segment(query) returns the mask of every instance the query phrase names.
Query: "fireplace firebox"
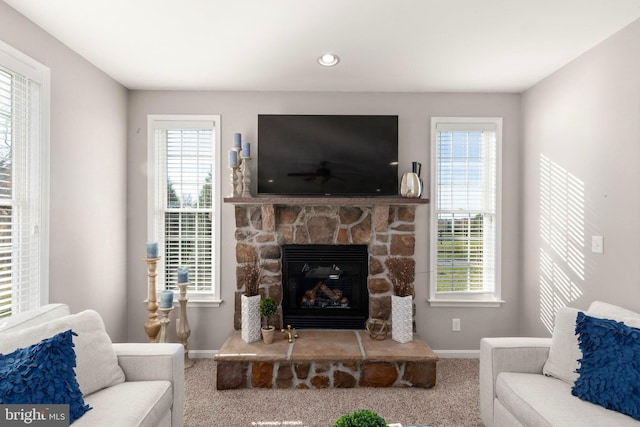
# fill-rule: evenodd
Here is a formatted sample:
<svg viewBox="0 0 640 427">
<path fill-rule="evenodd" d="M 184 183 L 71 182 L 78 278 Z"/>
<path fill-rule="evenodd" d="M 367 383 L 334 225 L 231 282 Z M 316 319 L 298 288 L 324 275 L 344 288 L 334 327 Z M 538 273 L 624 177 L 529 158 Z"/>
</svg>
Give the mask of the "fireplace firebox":
<svg viewBox="0 0 640 427">
<path fill-rule="evenodd" d="M 363 329 L 365 322 L 369 315 L 369 299 L 367 286 L 368 270 L 368 245 L 327 245 L 310 244 L 306 245 L 282 245 L 282 264 L 283 296 L 282 307 L 284 324 L 297 328 L 350 329 Z"/>
</svg>

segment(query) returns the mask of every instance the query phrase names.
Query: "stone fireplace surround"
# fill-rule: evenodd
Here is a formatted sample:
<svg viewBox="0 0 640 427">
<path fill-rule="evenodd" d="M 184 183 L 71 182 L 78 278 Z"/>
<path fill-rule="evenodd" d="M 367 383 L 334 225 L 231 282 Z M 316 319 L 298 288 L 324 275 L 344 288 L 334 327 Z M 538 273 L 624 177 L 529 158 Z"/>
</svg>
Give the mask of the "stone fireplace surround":
<svg viewBox="0 0 640 427">
<path fill-rule="evenodd" d="M 379 198 L 225 198 L 224 202 L 235 204 L 236 272 L 237 277 L 234 322 L 234 329 L 240 329 L 240 295 L 244 293 L 245 280 L 241 266 L 256 258 L 263 271 L 259 292 L 262 296 L 274 298 L 279 304 L 282 300 L 281 244 L 328 244 L 345 245 L 356 244 L 367 245 L 369 257 L 368 267 L 369 317 L 390 320 L 392 286 L 384 262 L 390 257 L 400 257 L 411 271 L 415 271 L 415 209 L 419 204 L 428 203 L 427 199 Z M 280 307 L 275 320 L 276 326 L 282 326 Z"/>
<path fill-rule="evenodd" d="M 216 387 L 220 390 L 249 387 L 272 388 L 380 387 L 417 387 L 428 388 L 435 385 L 437 357 L 425 342 L 416 335 L 413 341 L 405 344 L 395 343 L 389 336 L 381 341 L 368 337 L 365 330 L 301 330 L 299 338 L 290 343 L 278 333 L 273 344 L 267 345 L 261 342 L 246 344 L 240 338 L 240 297 L 244 290 L 243 264 L 258 260 L 264 272 L 259 289 L 260 295 L 273 297 L 278 302 L 282 302 L 281 245 L 289 244 L 367 245 L 368 267 L 369 317 L 386 320 L 390 319 L 393 288 L 384 262 L 390 257 L 398 257 L 415 274 L 415 209 L 418 204 L 427 203 L 427 199 L 404 199 L 265 198 L 229 198 L 224 201 L 235 204 L 237 281 L 234 326 L 236 330 L 227 340 L 216 355 L 217 371 Z M 276 324 L 282 326 L 280 307 Z"/>
</svg>

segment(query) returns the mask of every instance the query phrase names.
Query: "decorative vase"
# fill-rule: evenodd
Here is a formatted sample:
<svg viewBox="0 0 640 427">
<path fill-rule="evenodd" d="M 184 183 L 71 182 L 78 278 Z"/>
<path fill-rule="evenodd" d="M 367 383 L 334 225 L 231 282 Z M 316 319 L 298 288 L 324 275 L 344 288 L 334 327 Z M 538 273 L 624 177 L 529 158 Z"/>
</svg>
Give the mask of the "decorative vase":
<svg viewBox="0 0 640 427">
<path fill-rule="evenodd" d="M 249 296 L 241 295 L 241 338 L 247 343 L 251 343 L 260 340 L 261 319 L 259 311 L 259 304 L 261 299 L 261 295 Z"/>
<path fill-rule="evenodd" d="M 421 163 L 413 161 L 412 164 L 412 172 L 403 174 L 401 182 L 401 196 L 408 198 L 417 198 L 421 197 L 423 190 L 423 184 L 420 178 L 421 168 Z"/>
<path fill-rule="evenodd" d="M 265 344 L 270 344 L 273 342 L 274 336 L 275 327 L 273 326 L 268 326 L 270 327 L 265 327 L 261 329 L 262 333 L 262 337 Z"/>
<path fill-rule="evenodd" d="M 420 179 L 417 173 L 406 173 L 402 175 L 401 186 L 401 196 L 407 198 L 420 198 L 422 191 L 422 184 Z"/>
<path fill-rule="evenodd" d="M 400 343 L 406 343 L 413 340 L 413 299 L 411 295 L 403 297 L 392 295 L 391 298 L 392 305 L 391 309 L 392 313 L 392 339 Z"/>
</svg>

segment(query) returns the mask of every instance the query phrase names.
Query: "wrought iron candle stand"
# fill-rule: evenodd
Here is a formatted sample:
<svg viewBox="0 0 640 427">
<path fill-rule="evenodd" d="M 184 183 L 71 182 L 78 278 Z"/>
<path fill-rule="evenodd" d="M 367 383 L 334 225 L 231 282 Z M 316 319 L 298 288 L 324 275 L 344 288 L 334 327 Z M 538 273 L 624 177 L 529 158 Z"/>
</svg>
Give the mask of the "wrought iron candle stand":
<svg viewBox="0 0 640 427">
<path fill-rule="evenodd" d="M 177 324 L 177 337 L 184 347 L 184 364 L 185 368 L 193 367 L 194 362 L 188 356 L 188 339 L 191 333 L 188 322 L 187 315 L 187 305 L 188 299 L 186 296 L 186 292 L 189 282 L 180 283 L 179 281 L 178 286 L 180 291 L 178 300 L 180 305 L 180 320 Z"/>
<path fill-rule="evenodd" d="M 158 307 L 156 291 L 157 264 L 160 258 L 146 258 L 148 281 L 148 297 L 147 302 L 148 318 L 144 325 L 145 332 L 148 336 L 148 341 L 152 343 L 158 343 L 158 337 L 161 327 L 160 321 L 158 319 L 157 311 Z"/>
</svg>

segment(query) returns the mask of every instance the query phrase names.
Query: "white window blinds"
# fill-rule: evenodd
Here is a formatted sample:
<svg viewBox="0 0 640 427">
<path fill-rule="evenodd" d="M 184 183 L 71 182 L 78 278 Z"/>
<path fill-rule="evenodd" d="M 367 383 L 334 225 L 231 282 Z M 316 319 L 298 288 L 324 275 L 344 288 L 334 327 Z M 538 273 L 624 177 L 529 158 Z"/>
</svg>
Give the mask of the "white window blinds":
<svg viewBox="0 0 640 427">
<path fill-rule="evenodd" d="M 498 131 L 496 123 L 464 123 L 443 121 L 435 124 L 432 170 L 434 174 L 432 201 L 433 205 L 432 228 L 435 243 L 432 247 L 432 282 L 435 292 L 431 297 L 465 293 L 495 293 L 497 289 L 498 241 L 499 224 L 498 211 L 499 179 L 498 172 Z"/>
<path fill-rule="evenodd" d="M 155 153 L 153 228 L 150 240 L 158 241 L 161 252 L 159 279 L 160 289 L 176 289 L 177 269 L 184 267 L 189 269 L 190 293 L 199 293 L 203 295 L 215 295 L 215 260 L 216 256 L 215 233 L 216 204 L 215 159 L 215 134 L 217 130 L 213 121 L 172 121 L 155 121 L 153 126 Z"/>
<path fill-rule="evenodd" d="M 36 308 L 46 300 L 46 281 L 43 277 L 42 256 L 44 232 L 45 225 L 41 224 L 42 206 L 41 199 L 41 119 L 41 84 L 27 76 L 1 65 L 7 58 L 0 54 L 0 317 L 18 313 Z"/>
</svg>

